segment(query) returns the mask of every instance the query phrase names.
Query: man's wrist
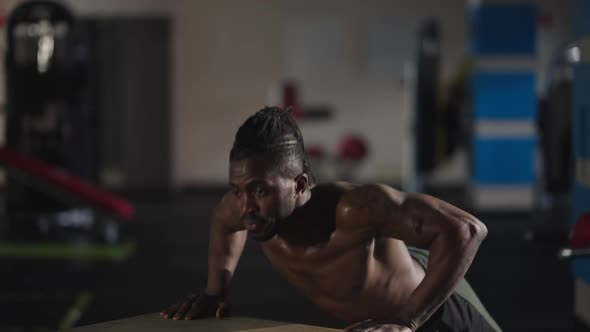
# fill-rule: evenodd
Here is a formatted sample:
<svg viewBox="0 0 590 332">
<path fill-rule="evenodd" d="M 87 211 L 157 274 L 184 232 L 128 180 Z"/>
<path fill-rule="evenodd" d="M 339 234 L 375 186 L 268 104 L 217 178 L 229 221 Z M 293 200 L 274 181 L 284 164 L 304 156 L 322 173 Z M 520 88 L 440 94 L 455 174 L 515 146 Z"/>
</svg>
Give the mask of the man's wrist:
<svg viewBox="0 0 590 332">
<path fill-rule="evenodd" d="M 393 323 L 407 328 L 413 332 L 417 330 L 420 324 L 418 323 L 416 319 L 412 319 L 411 316 L 403 313 L 396 315 L 396 320 L 391 323 Z"/>
<path fill-rule="evenodd" d="M 208 288 L 206 288 L 203 292 L 202 294 L 205 296 L 212 298 L 219 298 L 223 299 L 227 297 L 227 291 L 225 290 L 212 290 Z"/>
</svg>

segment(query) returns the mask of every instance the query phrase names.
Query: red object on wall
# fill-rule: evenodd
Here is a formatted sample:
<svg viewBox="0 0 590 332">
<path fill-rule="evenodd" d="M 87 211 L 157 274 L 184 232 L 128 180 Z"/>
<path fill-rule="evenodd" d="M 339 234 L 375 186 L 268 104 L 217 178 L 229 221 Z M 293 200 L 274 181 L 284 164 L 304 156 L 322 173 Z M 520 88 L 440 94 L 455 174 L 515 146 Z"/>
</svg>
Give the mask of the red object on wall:
<svg viewBox="0 0 590 332">
<path fill-rule="evenodd" d="M 572 248 L 585 248 L 590 247 L 590 212 L 586 212 L 581 215 L 577 220 L 574 226 L 572 238 Z"/>
<path fill-rule="evenodd" d="M 543 13 L 539 15 L 538 20 L 540 26 L 544 28 L 549 28 L 553 26 L 553 17 L 551 14 L 547 13 Z"/>
<path fill-rule="evenodd" d="M 339 146 L 339 151 L 338 156 L 340 160 L 345 160 L 358 162 L 364 159 L 368 153 L 368 149 L 365 141 L 362 137 L 355 135 L 345 135 L 341 140 Z"/>
<path fill-rule="evenodd" d="M 300 118 L 302 114 L 303 110 L 299 102 L 298 90 L 295 82 L 289 81 L 283 82 L 283 89 L 282 98 L 283 96 L 282 105 L 283 109 L 287 109 L 289 107 L 293 109 L 292 115 L 296 120 Z"/>
</svg>

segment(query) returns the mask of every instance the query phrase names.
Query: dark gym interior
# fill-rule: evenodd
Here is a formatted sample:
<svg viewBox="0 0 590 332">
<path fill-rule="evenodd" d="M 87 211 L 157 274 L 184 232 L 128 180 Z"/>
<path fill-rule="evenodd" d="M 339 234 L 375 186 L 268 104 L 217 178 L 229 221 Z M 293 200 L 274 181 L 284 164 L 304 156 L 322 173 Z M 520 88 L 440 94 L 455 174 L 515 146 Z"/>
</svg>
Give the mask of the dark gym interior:
<svg viewBox="0 0 590 332">
<path fill-rule="evenodd" d="M 483 1 L 449 0 L 290 1 L 286 0 L 222 1 L 1 0 L 0 7 L 1 58 L 0 87 L 0 331 L 48 331 L 63 330 L 157 312 L 191 292 L 200 293 L 207 283 L 207 253 L 211 212 L 228 188 L 229 154 L 237 128 L 249 116 L 266 105 L 290 107 L 304 137 L 313 172 L 320 182 L 343 180 L 358 183 L 383 183 L 403 191 L 426 193 L 456 205 L 480 219 L 489 231 L 465 277 L 504 332 L 546 331 L 565 332 L 590 331 L 590 112 L 586 81 L 590 83 L 590 6 L 586 0 Z M 232 315 L 342 329 L 349 325 L 321 311 L 275 271 L 256 241 L 249 240 L 231 285 Z"/>
</svg>

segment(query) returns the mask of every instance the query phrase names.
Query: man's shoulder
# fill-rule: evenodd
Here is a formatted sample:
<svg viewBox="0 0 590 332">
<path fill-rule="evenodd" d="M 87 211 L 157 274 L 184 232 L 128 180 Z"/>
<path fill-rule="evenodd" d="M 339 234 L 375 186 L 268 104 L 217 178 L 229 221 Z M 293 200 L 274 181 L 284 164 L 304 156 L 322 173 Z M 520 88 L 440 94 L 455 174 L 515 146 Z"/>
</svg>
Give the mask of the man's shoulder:
<svg viewBox="0 0 590 332">
<path fill-rule="evenodd" d="M 389 185 L 381 183 L 355 183 L 343 181 L 334 181 L 332 182 L 321 183 L 314 186 L 314 190 L 319 191 L 338 191 L 345 195 L 353 198 L 358 195 L 362 196 L 368 193 L 376 191 L 391 190 L 396 190 Z"/>
<path fill-rule="evenodd" d="M 344 185 L 347 189 L 341 195 L 336 206 L 336 217 L 337 223 L 343 227 L 356 229 L 361 228 L 372 227 L 373 219 L 373 214 L 382 206 L 386 200 L 402 194 L 400 192 L 388 185 L 379 183 L 357 184 L 348 184 L 344 183 L 339 185 Z"/>
<path fill-rule="evenodd" d="M 403 193 L 386 184 L 378 183 L 368 183 L 366 184 L 351 184 L 341 197 L 339 204 L 341 208 L 348 209 L 354 208 L 364 210 L 372 208 L 374 204 L 391 197 L 397 197 L 402 195 Z"/>
</svg>

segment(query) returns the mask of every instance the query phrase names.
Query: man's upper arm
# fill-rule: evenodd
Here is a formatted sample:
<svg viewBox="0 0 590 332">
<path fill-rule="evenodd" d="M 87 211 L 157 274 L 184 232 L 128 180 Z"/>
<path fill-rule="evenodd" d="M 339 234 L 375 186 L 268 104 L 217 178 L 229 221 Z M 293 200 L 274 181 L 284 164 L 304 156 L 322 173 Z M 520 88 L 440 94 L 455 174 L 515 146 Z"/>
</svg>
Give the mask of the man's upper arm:
<svg viewBox="0 0 590 332">
<path fill-rule="evenodd" d="M 396 238 L 405 242 L 409 245 L 424 248 L 429 248 L 431 243 L 441 233 L 456 233 L 476 231 L 485 233 L 485 226 L 474 217 L 458 208 L 434 197 L 422 194 L 404 193 L 385 185 L 377 184 L 360 186 L 352 196 L 356 196 L 355 209 L 361 214 L 355 217 L 360 218 L 364 217 L 377 234 Z"/>
</svg>

